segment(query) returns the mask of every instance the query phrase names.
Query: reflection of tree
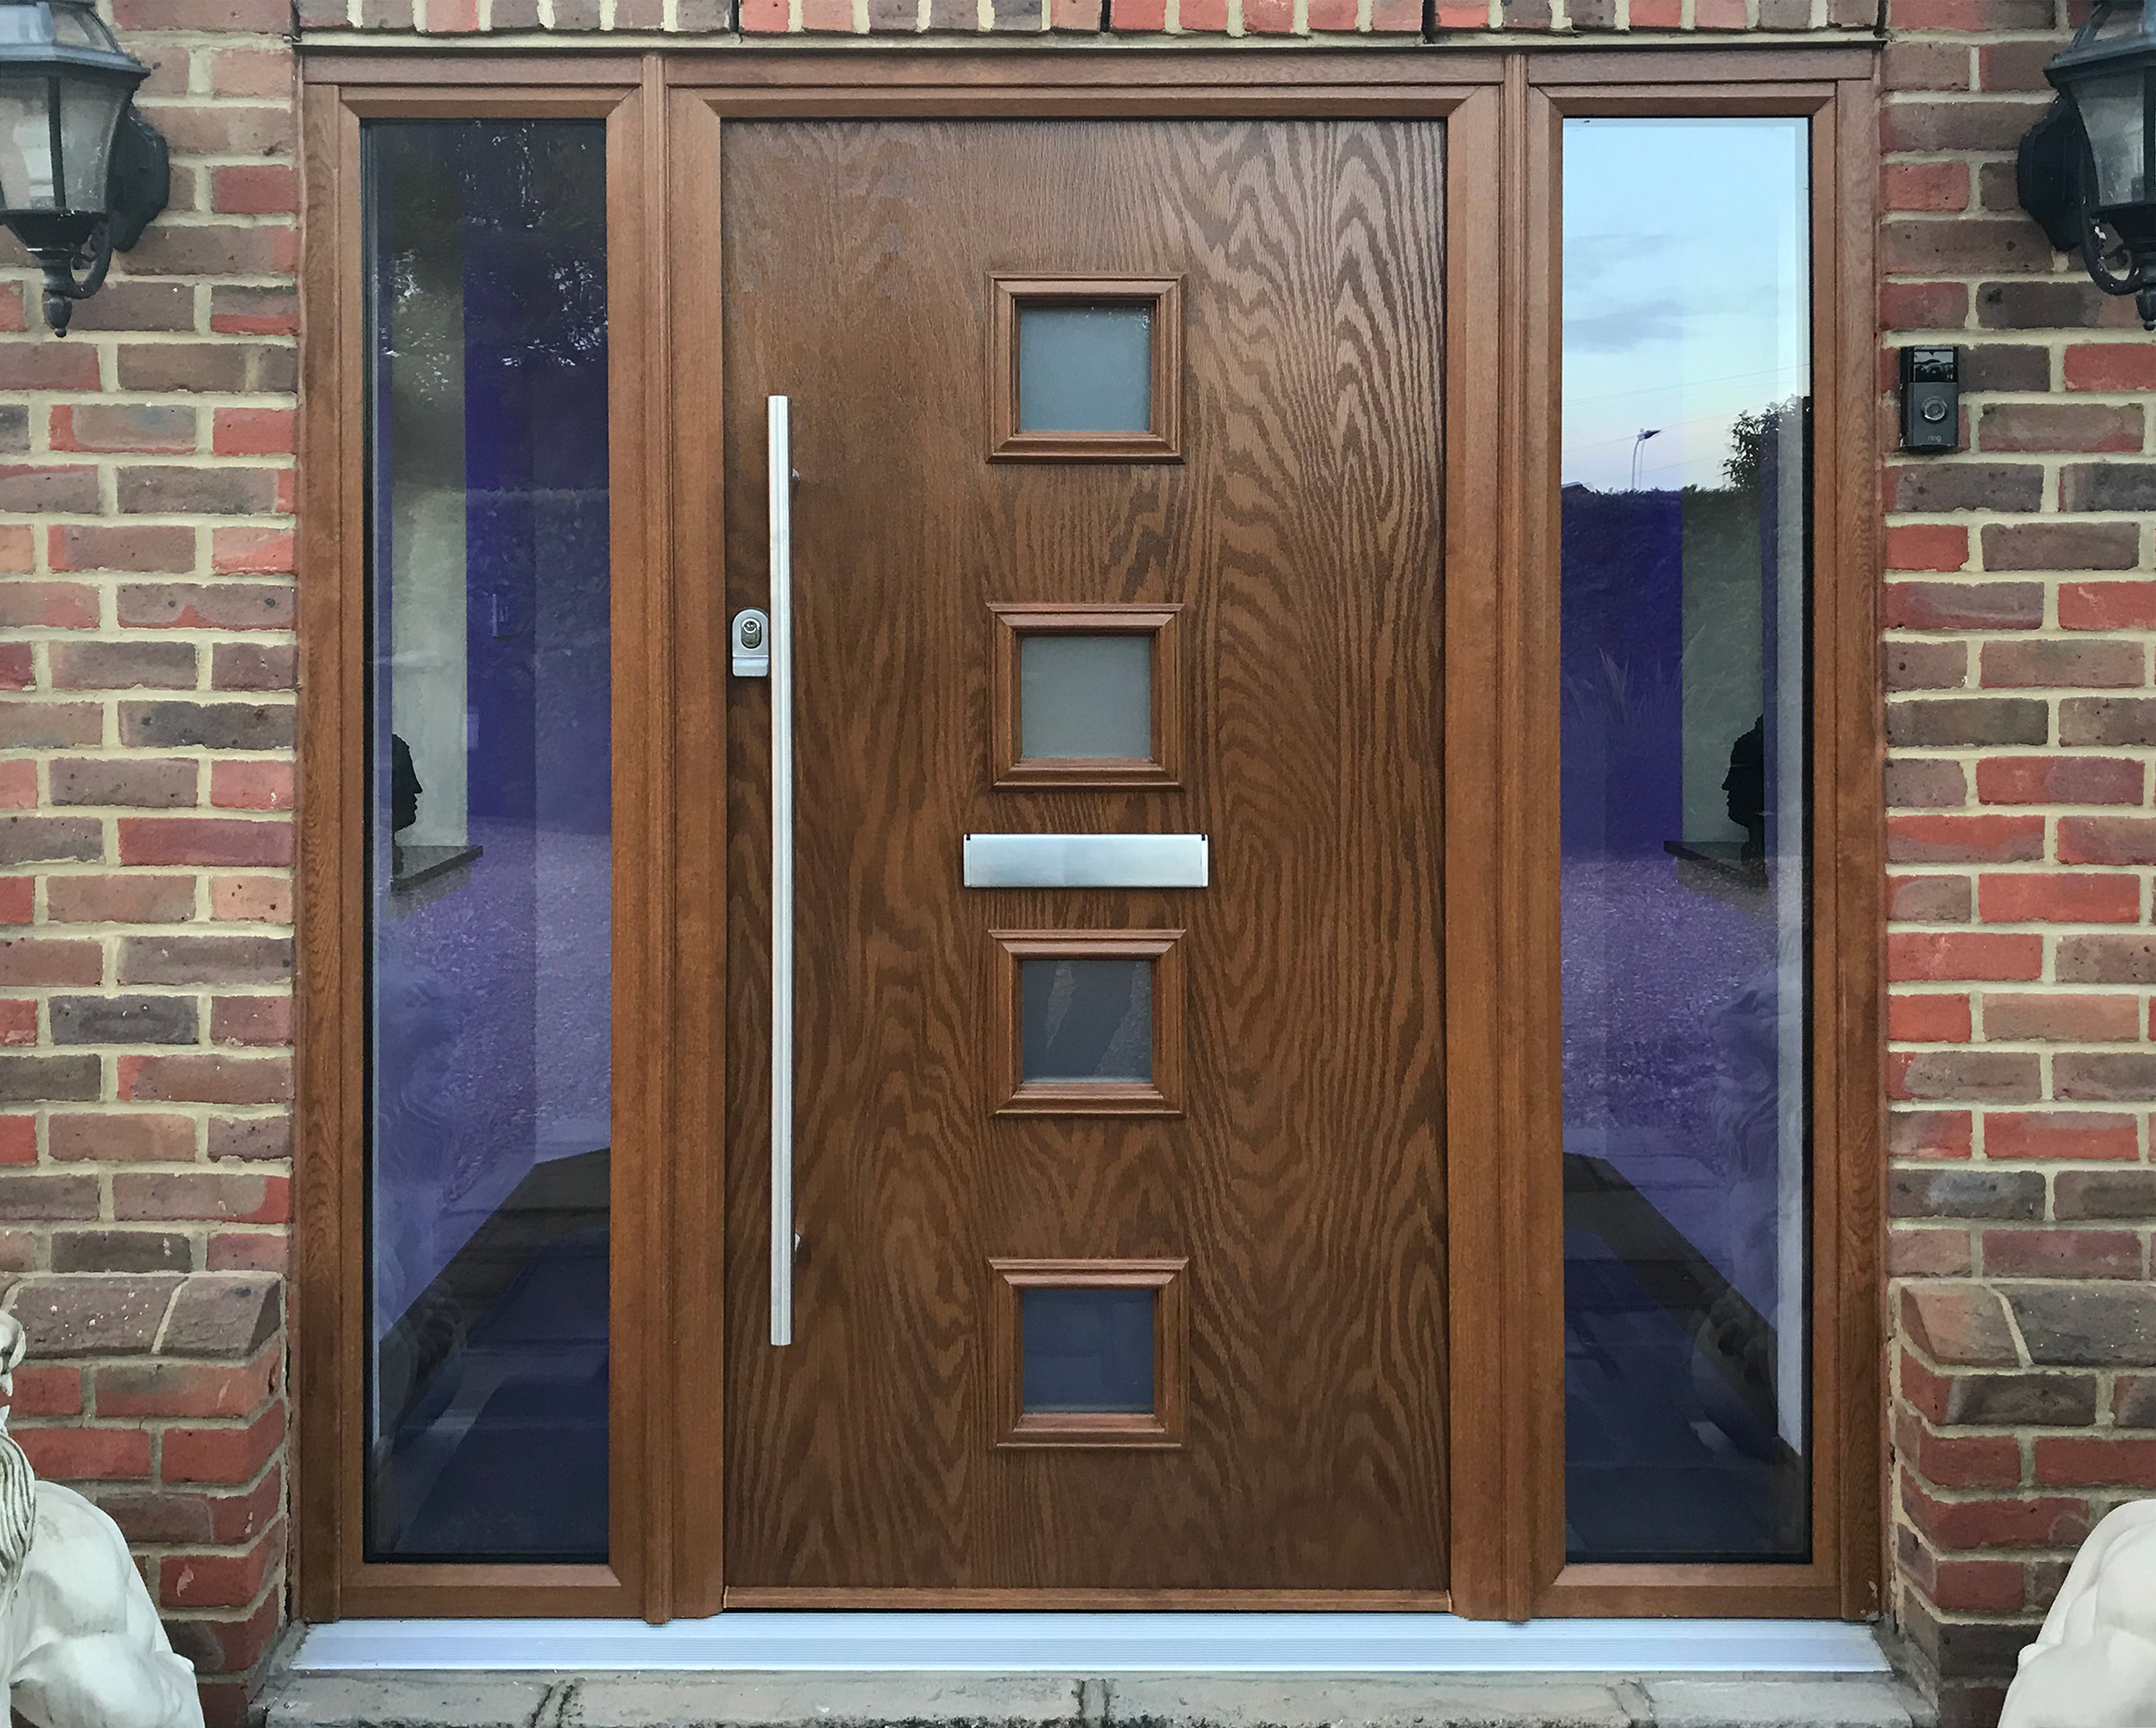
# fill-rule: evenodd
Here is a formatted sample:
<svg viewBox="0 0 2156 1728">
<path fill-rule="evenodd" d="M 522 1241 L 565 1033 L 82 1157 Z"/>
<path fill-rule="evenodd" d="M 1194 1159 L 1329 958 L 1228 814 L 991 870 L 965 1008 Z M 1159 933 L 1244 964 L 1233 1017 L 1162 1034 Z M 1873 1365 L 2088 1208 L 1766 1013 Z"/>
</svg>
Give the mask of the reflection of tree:
<svg viewBox="0 0 2156 1728">
<path fill-rule="evenodd" d="M 470 136 L 444 148 L 440 125 L 382 124 L 376 131 L 378 168 L 400 183 L 383 203 L 406 212 L 432 199 L 454 198 L 460 207 L 456 220 L 469 244 L 485 233 L 492 253 L 526 239 L 540 256 L 537 293 L 514 304 L 515 331 L 488 358 L 506 369 L 543 368 L 603 357 L 607 340 L 603 237 L 574 240 L 578 229 L 603 227 L 603 122 L 458 121 L 454 128 Z M 439 244 L 438 226 L 421 222 L 395 234 L 382 266 L 382 285 L 388 301 L 403 302 L 442 294 L 438 264 L 424 249 Z M 408 365 L 423 357 L 398 352 L 387 339 L 393 320 L 385 306 L 379 351 L 387 360 Z M 500 340 L 492 333 L 475 327 L 465 333 L 470 342 Z M 531 305 L 547 306 L 543 319 L 529 316 Z M 429 354 L 426 363 L 439 367 L 444 357 Z"/>
<path fill-rule="evenodd" d="M 1781 429 L 1799 409 L 1802 399 L 1792 397 L 1753 411 L 1739 412 L 1732 424 L 1732 450 L 1722 464 L 1728 491 L 1746 493 L 1757 492 L 1765 475 L 1768 443 L 1779 436 Z"/>
</svg>

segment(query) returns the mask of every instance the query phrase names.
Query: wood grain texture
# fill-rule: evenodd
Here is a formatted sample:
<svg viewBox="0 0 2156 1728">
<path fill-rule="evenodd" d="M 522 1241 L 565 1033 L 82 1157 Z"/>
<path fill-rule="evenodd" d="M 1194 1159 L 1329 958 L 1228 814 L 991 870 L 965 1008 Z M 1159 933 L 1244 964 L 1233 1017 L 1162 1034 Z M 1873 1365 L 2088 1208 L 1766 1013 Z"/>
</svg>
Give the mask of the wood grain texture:
<svg viewBox="0 0 2156 1728">
<path fill-rule="evenodd" d="M 1440 889 L 1442 138 L 1432 124 L 1210 122 L 1075 125 L 727 124 L 723 198 L 729 609 L 763 599 L 763 398 L 793 399 L 799 764 L 797 1344 L 766 1342 L 763 1041 L 747 1030 L 767 1014 L 767 688 L 736 683 L 731 732 L 727 1579 L 735 1589 L 1441 1591 L 1445 1581 L 1446 1434 Z M 987 1444 L 981 1276 L 989 1257 L 1189 1257 L 1190 1395 L 1187 1442 L 1177 1453 L 998 1452 Z M 977 1080 L 990 926 L 1188 929 L 1189 1113 L 1170 1122 L 991 1119 Z M 980 378 L 989 274 L 1180 275 L 1187 291 L 1185 460 L 1181 465 L 988 465 Z M 992 602 L 1180 602 L 1189 708 L 1186 786 L 1173 792 L 993 792 L 984 770 Z M 1190 893 L 968 892 L 959 885 L 959 836 L 997 830 L 1207 831 L 1216 883 Z"/>
<path fill-rule="evenodd" d="M 1871 1617 L 1883 1612 L 1887 1494 L 1885 1040 L 1886 949 L 1883 695 L 1878 640 L 1879 532 L 1875 248 L 1878 190 L 1876 67 L 1837 85 L 1832 145 L 1822 178 L 1832 188 L 1831 283 L 1834 321 L 1822 331 L 1820 366 L 1832 384 L 1820 420 L 1835 487 L 1830 532 L 1815 537 L 1815 615 L 1829 622 L 1815 629 L 1815 676 L 1832 687 L 1830 717 L 1819 726 L 1832 825 L 1834 940 L 1815 939 L 1815 990 L 1831 996 L 1835 1093 L 1820 1113 L 1833 1120 L 1836 1165 L 1830 1184 L 1815 1178 L 1816 1227 L 1835 1240 L 1832 1278 L 1815 1274 L 1815 1329 L 1835 1335 L 1830 1372 L 1815 1364 L 1815 1405 L 1820 1424 L 1838 1427 L 1831 1494 L 1815 1515 L 1836 1531 L 1840 1614 Z"/>
<path fill-rule="evenodd" d="M 1394 1592 L 1173 1589 L 1163 1590 L 855 1588 L 729 1587 L 724 1597 L 727 1609 L 1025 1611 L 1209 1610 L 1246 1612 L 1447 1612 L 1452 1605 L 1446 1592 Z"/>
<path fill-rule="evenodd" d="M 670 1004 L 675 1046 L 674 1133 L 666 1161 L 672 1184 L 665 1246 L 675 1268 L 670 1366 L 673 1386 L 673 1610 L 680 1616 L 707 1616 L 723 1607 L 723 1340 L 725 1048 L 728 615 L 725 606 L 721 343 L 708 339 L 721 319 L 718 222 L 664 222 L 668 253 L 667 329 L 661 360 L 671 392 L 669 491 L 673 548 L 675 918 Z M 672 90 L 665 96 L 669 169 L 661 208 L 717 211 L 721 127 L 706 103 Z"/>
<path fill-rule="evenodd" d="M 1517 1505 L 1516 1547 L 1506 1581 L 1508 1618 L 1537 1612 L 1563 1564 L 1565 1345 L 1563 1310 L 1560 803 L 1540 789 L 1560 784 L 1561 547 L 1560 471 L 1563 234 L 1561 112 L 1522 64 L 1507 81 L 1512 107 L 1507 183 L 1514 209 L 1509 303 L 1516 307 L 1514 380 L 1519 400 L 1502 642 L 1504 727 L 1511 742 L 1502 769 L 1503 851 L 1522 861 L 1503 909 L 1506 1026 L 1496 1090 L 1510 1106 L 1510 1146 L 1503 1181 L 1512 1280 L 1507 1288 L 1508 1483 Z"/>
<path fill-rule="evenodd" d="M 670 591 L 674 546 L 665 477 L 671 471 L 665 332 L 668 318 L 666 260 L 651 230 L 664 225 L 667 163 L 654 107 L 664 97 L 657 55 L 643 60 L 643 85 L 609 111 L 606 132 L 607 174 L 610 630 L 613 746 L 612 1031 L 608 1367 L 608 1559 L 630 1601 L 654 1622 L 670 1617 L 673 1490 L 673 1254 L 642 1249 L 668 1241 L 675 1020 L 665 1011 L 675 943 L 673 796 L 676 742 Z"/>
<path fill-rule="evenodd" d="M 357 804 L 361 776 L 347 765 L 362 756 L 363 648 L 357 609 L 363 587 L 363 419 L 353 399 L 359 375 L 357 125 L 331 91 L 309 90 L 301 107 L 306 209 L 300 283 L 303 330 L 300 459 L 298 858 L 296 920 L 294 1299 L 289 1360 L 297 1431 L 292 1484 L 296 1530 L 293 1562 L 297 1612 L 313 1620 L 341 1616 L 344 1549 L 357 1525 L 354 1472 L 358 1443 L 346 1425 L 358 1417 L 359 1323 L 364 1278 L 351 1222 L 362 1211 L 363 1154 L 355 1138 L 362 1042 L 344 1034 L 358 990 L 349 969 L 360 955 L 365 860 Z"/>
<path fill-rule="evenodd" d="M 301 785 L 292 1383 L 298 1423 L 294 1495 L 298 1608 L 309 1619 L 345 1613 L 634 1612 L 653 1607 L 607 1568 L 366 1566 L 357 1561 L 363 1372 L 363 329 L 359 306 L 358 116 L 603 116 L 639 87 L 668 86 L 664 219 L 640 229 L 637 244 L 665 255 L 662 343 L 672 436 L 672 968 L 647 1023 L 672 1016 L 680 1057 L 658 1252 L 670 1257 L 673 1335 L 650 1343 L 652 1372 L 671 1374 L 670 1414 L 635 1419 L 672 1473 L 673 1611 L 726 1606 L 1416 1607 L 1516 1617 L 1527 1612 L 1847 1613 L 1876 1612 L 1882 1559 L 1878 694 L 1872 635 L 1874 49 L 1848 43 L 1681 50 L 1560 47 L 1377 57 L 1366 53 L 302 54 Z M 723 1585 L 723 1473 L 735 1499 L 764 1493 L 791 1461 L 738 1461 L 721 1450 L 721 1356 L 739 1359 L 764 1320 L 762 1242 L 752 1230 L 728 1257 L 721 1215 L 721 1124 L 733 1146 L 733 1227 L 760 1201 L 760 936 L 729 956 L 728 870 L 746 859 L 761 869 L 760 793 L 725 790 L 754 769 L 766 712 L 755 693 L 721 691 L 729 606 L 762 599 L 761 523 L 725 522 L 720 115 L 1450 118 L 1445 648 L 1452 676 L 1425 693 L 1444 712 L 1447 1314 L 1432 1285 L 1411 1324 L 1451 1341 L 1449 1360 L 1387 1322 L 1378 1356 L 1412 1360 L 1471 1415 L 1450 1438 L 1453 1577 L 1446 1588 L 1347 1589 L 1311 1569 L 1273 1564 L 1224 1588 L 1043 1587 L 1039 1561 L 1072 1522 L 1121 1490 L 1113 1476 L 986 1484 L 972 1464 L 937 1484 L 923 1515 L 963 1504 L 985 1541 L 1016 1527 L 1020 1553 L 1009 1584 Z M 1835 203 L 1815 244 L 1837 308 L 1817 330 L 1834 532 L 1820 535 L 1815 690 L 1820 702 L 1815 767 L 1819 846 L 1840 860 L 1826 913 L 1834 922 L 1816 951 L 1820 1042 L 1830 1047 L 1815 1115 L 1835 1144 L 1816 1191 L 1815 1336 L 1839 1345 L 1815 1377 L 1817 1419 L 1842 1437 L 1815 1515 L 1838 1533 L 1830 1559 L 1804 1567 L 1568 1568 L 1560 1577 L 1535 1559 L 1562 1479 L 1555 1357 L 1537 1364 L 1539 1304 L 1555 1288 L 1557 1211 L 1532 1190 L 1538 1089 L 1525 1041 L 1538 1023 L 1520 777 L 1536 761 L 1522 610 L 1534 548 L 1530 495 L 1520 490 L 1540 435 L 1526 429 L 1553 338 L 1552 255 L 1532 262 L 1536 224 L 1554 208 L 1553 156 L 1530 123 L 1529 91 L 1583 111 L 1820 111 L 1831 97 Z M 1276 1232 L 1290 1211 L 1272 1202 L 1294 1171 L 1276 1147 L 1253 1161 L 1265 1191 L 1238 1212 L 1218 1190 L 1240 1170 L 1214 1171 L 1194 1199 L 1175 1191 L 1177 1146 L 1024 1139 L 986 1150 L 962 1134 L 950 1145 L 948 1098 L 900 1072 L 875 1102 L 900 1121 L 908 1158 L 952 1175 L 1011 1151 L 967 1196 L 976 1237 L 1032 1195 L 1049 1193 L 1131 1252 L 1181 1252 L 1189 1219 L 1206 1211 Z M 1223 693 L 1222 655 L 1260 648 L 1295 626 L 1262 612 L 1260 627 L 1223 635 L 1267 573 L 1284 567 L 1278 545 L 1222 581 L 1190 651 L 1202 780 L 1176 800 L 1106 791 L 1034 804 L 1009 826 L 1189 826 L 1163 814 L 1205 808 L 1263 814 L 1272 791 L 1223 788 L 1223 739 L 1240 754 L 1265 736 L 1250 680 Z M 1121 512 L 1060 492 L 1029 531 L 1093 523 L 1096 559 L 1084 597 L 1180 599 L 1183 555 L 1235 551 L 1266 532 L 1276 501 L 1250 495 L 1301 447 L 1260 427 L 1260 461 L 1227 479 L 1223 522 L 1192 526 L 1198 495 L 1126 500 Z M 913 1029 L 837 1067 L 855 1083 L 898 1055 L 950 1052 L 972 1034 L 947 1005 L 910 989 L 921 974 L 949 980 L 930 951 L 933 920 L 909 903 L 847 981 Z M 804 1265 L 860 1307 L 849 1349 L 876 1350 L 880 1327 L 918 1329 L 961 1301 L 955 1279 L 898 1280 L 834 1257 L 845 1237 L 812 1242 Z M 996 895 L 999 923 L 1198 923 L 1189 896 Z M 873 355 L 879 319 L 904 340 L 916 321 L 876 296 L 813 301 L 784 287 L 766 311 L 836 350 Z M 863 1240 L 886 1195 L 888 1224 L 923 1235 L 938 1227 L 937 1191 L 909 1195 L 905 1170 L 871 1173 L 860 1197 L 824 1190 Z M 1039 272 L 1166 270 L 1158 248 L 1074 258 L 1034 219 L 993 267 Z M 986 585 L 1019 507 L 1003 496 L 972 537 L 943 532 L 937 547 L 977 560 L 975 599 L 1040 599 L 1049 591 Z M 850 1484 L 812 1531 L 828 1562 L 874 1487 L 832 1447 L 815 1468 Z M 844 1419 L 932 1429 L 923 1448 L 948 1443 L 972 1412 L 854 1398 Z M 863 660 L 862 707 L 911 698 L 904 646 Z M 1194 1353 L 1208 1396 L 1242 1397 L 1255 1383 L 1248 1352 Z M 879 880 L 844 835 L 829 836 L 825 861 L 880 921 Z M 817 244 L 841 236 L 877 273 L 902 227 L 850 233 L 829 195 Z M 956 845 L 905 834 L 910 882 L 957 873 Z M 1313 396 L 1306 379 L 1286 431 L 1327 407 L 1361 414 L 1370 382 Z M 1280 898 L 1224 907 L 1227 940 L 1257 940 Z M 965 1373 L 957 1329 L 932 1329 L 938 1385 Z M 916 598 L 915 573 L 873 564 L 871 592 Z M 1281 188 L 1235 188 L 1238 219 L 1255 223 Z M 965 730 L 953 715 L 979 698 L 947 692 L 935 704 L 937 736 Z M 733 450 L 760 511 L 760 398 L 754 449 Z M 1197 1036 L 1234 1036 L 1262 1017 L 1215 1012 Z M 886 411 L 873 435 L 903 455 L 913 429 Z M 1255 1323 L 1317 1305 L 1267 1293 Z M 755 1077 L 754 1096 L 728 1099 L 729 1069 Z M 1231 1050 L 1230 1072 L 1262 1068 L 1263 1051 Z M 1238 232 L 1226 249 L 1239 268 L 1259 231 Z M 1291 962 L 1260 973 L 1261 988 L 1301 975 Z M 1291 1471 L 1261 1472 L 1272 1494 L 1293 1490 Z M 1046 1227 L 1023 1252 L 1065 1252 Z M 1434 176 L 1406 189 L 1434 212 Z M 1348 339 L 1341 363 L 1358 361 L 1367 330 Z M 1248 1587 L 1255 1576 L 1298 1576 L 1281 1587 Z"/>
<path fill-rule="evenodd" d="M 1507 292 L 1507 208 L 1501 149 L 1510 91 L 1481 90 L 1447 120 L 1447 425 L 1474 431 L 1450 440 L 1446 476 L 1446 569 L 1481 579 L 1447 580 L 1445 596 L 1445 915 L 1449 1304 L 1450 1314 L 1450 1408 L 1481 1413 L 1476 1422 L 1455 1425 L 1450 1452 L 1451 1599 L 1457 1612 L 1473 1616 L 1503 1615 L 1512 1605 L 1507 1579 L 1526 1575 L 1525 1552 L 1507 1484 L 1519 1477 L 1515 1458 L 1518 1407 L 1508 1346 L 1514 1249 L 1506 1201 L 1507 1171 L 1518 1158 L 1516 1120 L 1495 1083 L 1507 1032 L 1501 1009 L 1507 998 L 1501 916 L 1515 872 L 1500 843 L 1507 731 L 1498 623 L 1510 570 L 1503 561 L 1508 486 L 1516 482 L 1519 392 L 1511 376 L 1517 357 L 1518 310 Z"/>
</svg>

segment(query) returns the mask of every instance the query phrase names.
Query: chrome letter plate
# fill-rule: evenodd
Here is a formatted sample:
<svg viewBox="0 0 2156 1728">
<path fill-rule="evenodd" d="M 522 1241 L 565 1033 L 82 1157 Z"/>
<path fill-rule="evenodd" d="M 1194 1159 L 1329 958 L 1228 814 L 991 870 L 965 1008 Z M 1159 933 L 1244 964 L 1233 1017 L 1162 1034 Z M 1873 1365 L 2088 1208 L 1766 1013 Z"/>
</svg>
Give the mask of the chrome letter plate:
<svg viewBox="0 0 2156 1728">
<path fill-rule="evenodd" d="M 964 836 L 963 882 L 968 887 L 1142 887 L 1197 888 L 1209 885 L 1209 841 L 1205 835 L 1094 834 L 1084 835 L 974 834 Z"/>
</svg>

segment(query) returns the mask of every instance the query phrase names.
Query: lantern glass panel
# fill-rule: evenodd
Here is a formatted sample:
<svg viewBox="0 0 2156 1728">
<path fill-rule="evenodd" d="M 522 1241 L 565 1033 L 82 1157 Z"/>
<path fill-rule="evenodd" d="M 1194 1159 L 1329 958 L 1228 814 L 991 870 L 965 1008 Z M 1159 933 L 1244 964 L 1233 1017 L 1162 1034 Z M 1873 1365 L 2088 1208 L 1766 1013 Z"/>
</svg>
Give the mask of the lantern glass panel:
<svg viewBox="0 0 2156 1728">
<path fill-rule="evenodd" d="M 117 44 L 102 28 L 100 22 L 91 14 L 69 7 L 54 7 L 52 10 L 52 40 L 60 46 L 112 52 Z"/>
<path fill-rule="evenodd" d="M 51 39 L 51 30 L 40 8 L 32 6 L 0 5 L 0 49 L 25 44 L 44 45 Z"/>
<path fill-rule="evenodd" d="M 109 202 L 109 165 L 114 136 L 128 92 L 126 86 L 104 80 L 73 79 L 62 80 L 61 118 L 64 188 L 66 208 L 79 213 L 103 214 Z"/>
<path fill-rule="evenodd" d="M 2135 6 L 2120 5 L 2106 8 L 2094 18 L 2085 39 L 2089 44 L 2114 41 L 2138 33 L 2143 27 L 2142 8 Z"/>
<path fill-rule="evenodd" d="M 50 110 L 56 95 L 55 81 L 46 76 L 0 75 L 0 208 L 11 211 L 47 211 L 58 208 Z"/>
<path fill-rule="evenodd" d="M 2144 147 L 2143 79 L 2138 68 L 2077 80 L 2072 94 L 2089 141 L 2096 180 L 2096 202 L 2099 208 L 2112 208 L 2143 203 L 2148 195 Z"/>
</svg>

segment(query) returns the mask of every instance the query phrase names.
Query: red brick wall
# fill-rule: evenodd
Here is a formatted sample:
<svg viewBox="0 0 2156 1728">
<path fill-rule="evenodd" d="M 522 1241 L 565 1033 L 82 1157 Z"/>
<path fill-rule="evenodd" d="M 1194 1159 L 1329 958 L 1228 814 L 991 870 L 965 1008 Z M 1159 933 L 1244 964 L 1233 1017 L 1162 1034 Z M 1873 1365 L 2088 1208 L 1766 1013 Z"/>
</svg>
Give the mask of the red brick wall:
<svg viewBox="0 0 2156 1728">
<path fill-rule="evenodd" d="M 286 1243 L 292 820 L 293 68 L 284 0 L 116 0 L 123 39 L 155 67 L 145 104 L 175 146 L 174 204 L 62 343 L 26 325 L 25 273 L 0 286 L 0 1272 L 33 1339 L 16 1423 L 42 1473 L 82 1484 L 128 1528 L 185 1648 L 207 1674 L 244 1676 L 266 1646 L 282 1602 L 285 1404 L 278 1280 Z M 2070 25 L 2054 0 L 1892 0 L 1882 118 L 1881 427 L 1891 446 L 1891 344 L 1917 336 L 1966 345 L 1965 452 L 1891 460 L 1885 476 L 1892 933 L 1892 1606 L 1917 1661 L 1941 1684 L 1949 1722 L 1980 1721 L 2087 1524 L 2121 1496 L 2156 1489 L 2156 1288 L 2148 1281 L 2156 1195 L 2147 1117 L 2156 1093 L 2156 939 L 2148 934 L 2156 710 L 2148 656 L 2156 600 L 2144 517 L 2156 504 L 2155 346 L 2015 209 L 2011 152 L 2045 100 L 2040 69 Z M 740 33 L 1329 33 L 1412 39 L 1424 28 L 1421 0 L 741 0 Z M 1435 0 L 1437 31 L 1621 32 L 1647 39 L 1872 27 L 1876 0 Z M 662 32 L 738 40 L 729 0 L 299 0 L 295 22 L 315 33 Z M 240 1683 L 212 1687 L 228 1717 Z"/>
<path fill-rule="evenodd" d="M 1945 1723 L 1989 1721 L 2014 1659 L 2090 1523 L 2118 1500 L 2156 1490 L 2156 1289 L 2148 1280 L 2156 1191 L 2147 1124 L 2156 1088 L 2149 879 L 2156 853 L 2148 769 L 2156 728 L 2148 654 L 2156 609 L 2146 516 L 2156 500 L 2147 392 L 2156 384 L 2156 340 L 2050 247 L 2015 204 L 2013 149 L 2049 97 L 2041 71 L 2071 22 L 2050 0 L 1892 0 L 1883 114 L 1882 321 L 1892 334 L 1965 344 L 1964 452 L 1893 461 L 1886 475 L 1890 898 L 1891 1266 L 1900 1283 L 1892 1429 L 1897 1615 L 1919 1659 L 1941 1678 Z"/>
<path fill-rule="evenodd" d="M 258 0 L 118 0 L 116 23 L 131 50 L 153 65 L 142 105 L 174 147 L 172 204 L 59 342 L 44 333 L 28 271 L 0 288 L 0 1260 L 31 1354 L 18 1378 L 13 1427 L 40 1475 L 80 1486 L 120 1521 L 165 1607 L 176 1645 L 208 1676 L 244 1676 L 276 1629 L 283 1601 L 285 1408 L 280 1281 L 286 1249 L 293 768 L 291 458 L 295 365 L 293 71 L 285 7 Z M 228 1677 L 205 1688 L 214 1715 L 232 1719 L 241 1687 Z"/>
</svg>

